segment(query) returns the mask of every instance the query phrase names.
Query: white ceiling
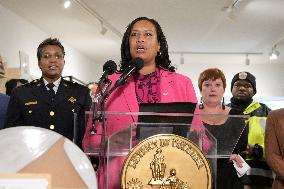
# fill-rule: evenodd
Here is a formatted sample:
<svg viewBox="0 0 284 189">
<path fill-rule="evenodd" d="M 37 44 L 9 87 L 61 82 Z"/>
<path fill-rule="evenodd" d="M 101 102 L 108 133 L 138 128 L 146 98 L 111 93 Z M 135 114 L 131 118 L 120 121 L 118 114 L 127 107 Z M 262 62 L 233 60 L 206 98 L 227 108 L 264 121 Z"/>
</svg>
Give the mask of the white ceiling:
<svg viewBox="0 0 284 189">
<path fill-rule="evenodd" d="M 96 62 L 103 63 L 109 59 L 113 59 L 119 62 L 121 37 L 123 34 L 127 25 L 135 18 L 141 16 L 145 16 L 156 19 L 161 25 L 168 40 L 170 52 L 196 52 L 201 57 L 205 56 L 210 57 L 207 53 L 217 53 L 217 55 L 212 55 L 221 63 L 230 63 L 233 58 L 238 57 L 235 62 L 239 63 L 245 59 L 245 53 L 262 53 L 264 55 L 248 55 L 252 63 L 269 63 L 268 55 L 273 45 L 277 44 L 277 49 L 281 52 L 279 60 L 273 62 L 276 64 L 284 63 L 284 0 L 241 0 L 236 3 L 231 12 L 224 8 L 233 5 L 235 0 L 146 0 L 141 1 L 133 0 L 73 0 L 70 9 L 64 9 L 62 5 L 63 0 L 0 0 L 0 4 L 26 19 L 52 36 L 58 37 L 64 42 L 83 53 Z M 99 19 L 103 19 L 108 30 L 105 35 L 100 34 L 101 28 Z M 241 55 L 218 55 L 218 53 L 244 53 Z M 184 55 L 186 63 L 191 61 L 189 56 L 197 56 L 192 54 Z M 204 60 L 204 62 L 208 62 L 211 58 Z M 181 56 L 172 54 L 171 57 Z"/>
</svg>

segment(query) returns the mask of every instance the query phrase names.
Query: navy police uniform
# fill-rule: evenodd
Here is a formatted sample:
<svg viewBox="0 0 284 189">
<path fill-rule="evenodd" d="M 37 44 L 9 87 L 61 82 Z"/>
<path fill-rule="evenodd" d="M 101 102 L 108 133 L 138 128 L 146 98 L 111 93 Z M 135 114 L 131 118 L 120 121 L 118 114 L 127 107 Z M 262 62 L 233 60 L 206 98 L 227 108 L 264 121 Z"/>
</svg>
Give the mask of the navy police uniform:
<svg viewBox="0 0 284 189">
<path fill-rule="evenodd" d="M 82 85 L 65 80 L 62 77 L 57 92 L 54 99 L 51 99 L 48 91 L 45 86 L 42 78 L 41 78 L 14 89 L 11 95 L 8 107 L 7 114 L 6 127 L 23 126 L 33 126 L 40 127 L 52 130 L 74 141 L 77 145 L 81 147 L 81 145 L 85 130 L 85 111 L 89 110 L 91 101 L 88 88 Z"/>
</svg>

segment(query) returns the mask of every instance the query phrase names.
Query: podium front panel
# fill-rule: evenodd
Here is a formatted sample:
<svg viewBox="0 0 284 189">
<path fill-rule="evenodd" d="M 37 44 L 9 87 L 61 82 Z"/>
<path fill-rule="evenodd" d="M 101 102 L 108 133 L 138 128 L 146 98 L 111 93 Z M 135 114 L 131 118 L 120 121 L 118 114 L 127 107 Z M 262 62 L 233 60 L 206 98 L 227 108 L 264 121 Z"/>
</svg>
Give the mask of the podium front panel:
<svg viewBox="0 0 284 189">
<path fill-rule="evenodd" d="M 123 165 L 124 161 L 131 150 L 140 142 L 150 136 L 158 134 L 173 134 L 181 136 L 190 140 L 196 144 L 203 152 L 209 161 L 212 169 L 214 180 L 214 185 L 216 185 L 217 171 L 217 159 L 222 158 L 229 158 L 233 152 L 246 126 L 245 121 L 247 118 L 246 116 L 210 115 L 178 114 L 147 112 L 148 113 L 118 112 L 105 112 L 107 120 L 106 121 L 106 125 L 113 120 L 130 120 L 127 123 L 121 122 L 122 125 L 116 125 L 118 129 L 110 135 L 105 135 L 106 137 L 105 144 L 97 144 L 97 147 L 93 149 L 89 149 L 88 154 L 104 157 L 100 159 L 105 159 L 104 172 L 104 181 L 106 188 L 112 188 L 113 186 L 120 187 L 120 172 Z M 135 122 L 141 114 L 161 116 L 182 116 L 180 117 L 189 116 L 193 116 L 193 122 L 188 124 L 180 123 L 151 123 Z M 201 121 L 206 117 L 212 117 L 214 116 L 222 116 L 225 121 L 222 125 L 225 129 L 216 129 L 213 127 L 219 128 L 218 124 L 213 126 L 205 124 Z M 219 142 L 217 138 L 221 139 Z"/>
</svg>

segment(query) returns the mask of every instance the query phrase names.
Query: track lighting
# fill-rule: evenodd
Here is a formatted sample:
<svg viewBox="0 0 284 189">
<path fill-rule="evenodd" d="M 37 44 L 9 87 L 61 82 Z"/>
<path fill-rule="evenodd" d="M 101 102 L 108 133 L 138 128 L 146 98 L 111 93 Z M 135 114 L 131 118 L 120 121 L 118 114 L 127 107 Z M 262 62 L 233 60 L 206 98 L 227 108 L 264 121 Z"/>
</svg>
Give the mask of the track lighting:
<svg viewBox="0 0 284 189">
<path fill-rule="evenodd" d="M 248 65 L 250 65 L 250 60 L 248 56 L 248 54 L 246 54 L 245 64 Z"/>
<path fill-rule="evenodd" d="M 111 24 L 105 19 L 97 12 L 86 3 L 85 4 L 85 0 L 72 0 L 72 2 L 76 3 L 79 7 L 94 18 L 98 20 L 100 22 L 101 26 L 100 30 L 98 31 L 103 35 L 105 35 L 107 31 L 110 31 L 118 36 L 122 38 L 123 36 L 123 34 Z"/>
<path fill-rule="evenodd" d="M 183 53 L 181 53 L 180 56 L 180 64 L 183 65 L 184 64 L 184 60 Z"/>
<path fill-rule="evenodd" d="M 276 50 L 276 46 L 275 44 L 272 48 L 271 54 L 270 52 L 269 55 L 270 55 L 269 58 L 270 60 L 274 60 L 279 58 L 278 57 L 280 54 L 280 52 Z"/>
<path fill-rule="evenodd" d="M 105 35 L 107 31 L 107 29 L 104 25 L 103 21 L 100 21 L 101 25 L 101 29 L 100 33 L 103 35 Z"/>
</svg>

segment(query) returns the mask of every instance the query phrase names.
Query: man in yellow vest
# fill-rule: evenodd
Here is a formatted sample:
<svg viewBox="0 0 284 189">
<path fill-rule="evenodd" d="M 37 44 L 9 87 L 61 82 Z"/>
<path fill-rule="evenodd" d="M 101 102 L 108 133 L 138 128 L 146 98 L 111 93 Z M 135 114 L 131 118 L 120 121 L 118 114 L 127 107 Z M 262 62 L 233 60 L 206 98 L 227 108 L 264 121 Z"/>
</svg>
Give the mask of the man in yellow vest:
<svg viewBox="0 0 284 189">
<path fill-rule="evenodd" d="M 247 125 L 249 128 L 248 140 L 248 144 L 247 151 L 243 153 L 245 153 L 247 158 L 245 159 L 251 168 L 242 178 L 242 180 L 245 186 L 244 189 L 268 189 L 272 187 L 273 177 L 272 172 L 265 160 L 264 151 L 264 147 L 265 125 L 267 116 L 270 110 L 266 105 L 253 100 L 253 97 L 256 93 L 256 78 L 251 73 L 243 71 L 244 72 L 237 73 L 233 78 L 231 84 L 231 91 L 233 96 L 231 99 L 231 103 L 228 105 L 233 108 L 240 109 L 245 115 L 249 115 L 250 117 L 247 121 Z"/>
</svg>

